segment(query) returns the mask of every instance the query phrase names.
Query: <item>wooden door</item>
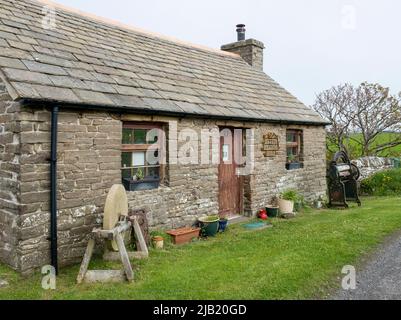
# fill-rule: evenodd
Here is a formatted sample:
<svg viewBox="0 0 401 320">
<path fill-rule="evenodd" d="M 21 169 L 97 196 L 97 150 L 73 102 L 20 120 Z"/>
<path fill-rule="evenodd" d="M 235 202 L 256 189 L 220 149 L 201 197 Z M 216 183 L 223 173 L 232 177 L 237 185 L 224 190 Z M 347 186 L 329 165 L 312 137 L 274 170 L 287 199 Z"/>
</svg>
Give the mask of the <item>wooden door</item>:
<svg viewBox="0 0 401 320">
<path fill-rule="evenodd" d="M 234 132 L 232 129 L 224 128 L 221 130 L 220 147 L 219 181 L 219 198 L 220 216 L 224 216 L 237 215 L 241 213 L 241 201 L 240 178 L 237 173 L 238 166 L 235 160 L 235 152 L 239 152 L 240 148 L 240 145 L 234 145 Z"/>
</svg>

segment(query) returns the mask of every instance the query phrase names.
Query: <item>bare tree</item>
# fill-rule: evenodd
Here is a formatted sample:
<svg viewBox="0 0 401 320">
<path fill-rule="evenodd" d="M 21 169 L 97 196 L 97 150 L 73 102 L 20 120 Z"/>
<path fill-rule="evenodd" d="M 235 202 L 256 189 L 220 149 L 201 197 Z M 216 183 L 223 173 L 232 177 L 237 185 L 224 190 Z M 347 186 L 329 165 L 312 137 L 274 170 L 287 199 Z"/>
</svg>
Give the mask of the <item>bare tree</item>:
<svg viewBox="0 0 401 320">
<path fill-rule="evenodd" d="M 354 103 L 352 107 L 356 116 L 353 119 L 352 124 L 358 132 L 362 133 L 362 139 L 357 139 L 350 137 L 355 143 L 360 144 L 363 156 L 376 155 L 396 146 L 401 145 L 401 116 L 399 99 L 391 94 L 389 89 L 377 84 L 362 83 L 355 91 Z M 379 137 L 382 133 L 387 131 L 394 132 L 397 134 L 387 134 L 384 139 Z"/>
<path fill-rule="evenodd" d="M 349 153 L 353 156 L 365 156 L 383 154 L 383 152 L 401 144 L 401 119 L 400 100 L 401 96 L 398 98 L 390 94 L 390 90 L 378 84 L 363 83 L 356 88 L 349 84 L 345 84 L 334 87 L 319 94 L 313 107 L 321 116 L 331 122 L 331 126 L 328 127 L 328 151 L 332 153 L 338 150 L 343 150 Z M 392 132 L 395 134 L 382 135 L 383 132 Z"/>
<path fill-rule="evenodd" d="M 355 91 L 353 86 L 349 84 L 342 84 L 325 91 L 317 95 L 316 101 L 312 108 L 332 124 L 327 129 L 327 133 L 328 141 L 327 146 L 330 153 L 340 150 L 348 151 L 345 141 L 350 135 L 355 115 L 353 108 L 352 110 Z"/>
</svg>

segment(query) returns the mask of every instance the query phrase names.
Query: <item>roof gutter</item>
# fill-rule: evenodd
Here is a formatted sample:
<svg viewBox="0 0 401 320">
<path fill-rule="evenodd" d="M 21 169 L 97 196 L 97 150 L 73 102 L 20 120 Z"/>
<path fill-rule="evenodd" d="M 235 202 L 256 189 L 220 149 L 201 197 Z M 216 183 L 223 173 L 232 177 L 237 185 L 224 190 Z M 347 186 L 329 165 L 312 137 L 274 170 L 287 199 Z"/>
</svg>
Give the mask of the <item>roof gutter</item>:
<svg viewBox="0 0 401 320">
<path fill-rule="evenodd" d="M 21 99 L 21 104 L 30 106 L 39 104 L 42 106 L 52 107 L 56 104 L 61 105 L 65 108 L 78 109 L 84 109 L 94 111 L 105 111 L 117 113 L 125 112 L 126 113 L 144 115 L 155 115 L 176 117 L 183 118 L 196 118 L 220 120 L 253 122 L 258 123 L 269 123 L 276 124 L 295 125 L 322 126 L 330 125 L 331 123 L 322 119 L 322 122 L 284 120 L 256 118 L 240 117 L 233 117 L 221 115 L 209 115 L 193 113 L 178 112 L 162 110 L 146 109 L 134 109 L 131 107 L 124 106 L 114 107 L 103 105 L 98 105 L 74 103 L 67 103 L 60 101 L 55 101 L 35 99 Z"/>
</svg>

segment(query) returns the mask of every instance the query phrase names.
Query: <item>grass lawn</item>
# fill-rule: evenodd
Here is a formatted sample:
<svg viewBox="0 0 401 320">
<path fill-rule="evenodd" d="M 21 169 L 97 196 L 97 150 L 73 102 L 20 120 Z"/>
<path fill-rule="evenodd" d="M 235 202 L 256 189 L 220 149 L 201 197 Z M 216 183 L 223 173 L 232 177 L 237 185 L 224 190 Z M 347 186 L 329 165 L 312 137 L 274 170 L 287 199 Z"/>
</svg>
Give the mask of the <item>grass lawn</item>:
<svg viewBox="0 0 401 320">
<path fill-rule="evenodd" d="M 76 285 L 75 280 L 79 266 L 62 269 L 57 280 L 57 291 L 44 291 L 41 287 L 41 277 L 39 273 L 28 278 L 22 278 L 7 267 L 0 266 L 0 277 L 9 281 L 10 287 L 0 290 L 0 299 L 285 299 L 324 298 L 330 289 L 339 287 L 342 267 L 349 264 L 354 265 L 358 262 L 360 257 L 372 250 L 388 235 L 401 229 L 401 197 L 388 197 L 384 198 L 364 198 L 362 208 L 354 207 L 346 211 L 336 210 L 309 211 L 292 220 L 272 220 L 274 228 L 257 231 L 247 231 L 240 225 L 232 226 L 227 233 L 207 241 L 201 241 L 180 247 L 173 247 L 161 252 L 152 251 L 149 260 L 135 261 L 135 281 L 131 284 L 120 284 Z M 97 260 L 91 267 L 100 268 L 113 265 Z"/>
</svg>

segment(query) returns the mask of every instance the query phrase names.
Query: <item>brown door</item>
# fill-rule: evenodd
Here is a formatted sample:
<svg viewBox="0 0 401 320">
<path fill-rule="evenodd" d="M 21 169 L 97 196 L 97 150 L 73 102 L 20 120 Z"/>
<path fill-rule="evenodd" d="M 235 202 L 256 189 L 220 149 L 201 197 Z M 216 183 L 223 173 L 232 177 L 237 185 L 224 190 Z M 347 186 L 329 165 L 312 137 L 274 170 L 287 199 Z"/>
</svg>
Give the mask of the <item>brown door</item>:
<svg viewBox="0 0 401 320">
<path fill-rule="evenodd" d="M 219 199 L 220 215 L 223 216 L 237 215 L 241 213 L 240 180 L 240 178 L 237 174 L 237 170 L 238 166 L 235 160 L 234 154 L 240 150 L 240 146 L 234 146 L 234 131 L 231 129 L 224 128 L 221 130 L 220 147 L 219 181 Z"/>
</svg>

